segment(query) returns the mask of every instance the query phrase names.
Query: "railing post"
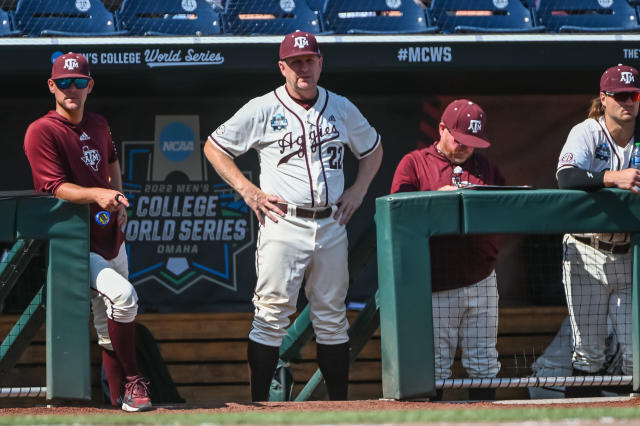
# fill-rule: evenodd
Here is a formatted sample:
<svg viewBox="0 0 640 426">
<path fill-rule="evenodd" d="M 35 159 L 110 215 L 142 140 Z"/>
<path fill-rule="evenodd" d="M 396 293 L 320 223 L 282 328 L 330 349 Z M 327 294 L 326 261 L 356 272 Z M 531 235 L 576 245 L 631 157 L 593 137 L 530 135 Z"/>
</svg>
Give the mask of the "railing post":
<svg viewBox="0 0 640 426">
<path fill-rule="evenodd" d="M 640 233 L 632 233 L 633 262 L 632 275 L 632 321 L 633 325 L 632 334 L 633 373 L 633 391 L 637 393 L 640 388 L 640 298 L 639 283 L 640 277 L 639 273 L 640 269 Z"/>
<path fill-rule="evenodd" d="M 46 301 L 46 361 L 47 399 L 60 398 L 91 399 L 90 379 L 89 326 L 90 303 L 89 248 L 89 216 L 88 206 L 74 204 L 52 198 L 27 198 L 18 200 L 15 222 L 16 238 L 48 240 L 48 255 Z"/>
</svg>

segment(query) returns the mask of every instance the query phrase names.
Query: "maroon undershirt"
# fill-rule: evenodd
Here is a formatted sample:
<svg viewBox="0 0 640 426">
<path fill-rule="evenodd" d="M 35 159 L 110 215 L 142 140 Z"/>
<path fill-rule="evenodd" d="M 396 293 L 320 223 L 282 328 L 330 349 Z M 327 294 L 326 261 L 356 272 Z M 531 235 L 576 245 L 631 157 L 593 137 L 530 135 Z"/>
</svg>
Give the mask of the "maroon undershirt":
<svg viewBox="0 0 640 426">
<path fill-rule="evenodd" d="M 319 91 L 316 91 L 316 96 L 312 99 L 308 99 L 304 100 L 302 99 L 298 99 L 291 95 L 286 85 L 285 84 L 285 88 L 288 94 L 292 100 L 307 110 L 308 110 L 317 102 L 319 95 Z"/>
</svg>

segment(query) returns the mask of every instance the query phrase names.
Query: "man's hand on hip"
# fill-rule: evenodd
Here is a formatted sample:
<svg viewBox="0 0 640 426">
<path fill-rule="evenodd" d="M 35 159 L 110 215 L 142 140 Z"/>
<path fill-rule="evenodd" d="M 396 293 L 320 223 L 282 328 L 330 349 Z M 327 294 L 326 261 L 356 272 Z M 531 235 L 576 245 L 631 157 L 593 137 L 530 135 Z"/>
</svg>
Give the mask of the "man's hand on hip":
<svg viewBox="0 0 640 426">
<path fill-rule="evenodd" d="M 253 210 L 261 225 L 264 225 L 265 221 L 265 216 L 272 220 L 276 224 L 278 220 L 273 213 L 275 213 L 282 217 L 284 217 L 286 213 L 276 206 L 275 203 L 287 203 L 279 197 L 271 194 L 266 194 L 259 188 L 253 185 L 247 192 L 246 194 L 242 194 L 247 205 Z"/>
</svg>

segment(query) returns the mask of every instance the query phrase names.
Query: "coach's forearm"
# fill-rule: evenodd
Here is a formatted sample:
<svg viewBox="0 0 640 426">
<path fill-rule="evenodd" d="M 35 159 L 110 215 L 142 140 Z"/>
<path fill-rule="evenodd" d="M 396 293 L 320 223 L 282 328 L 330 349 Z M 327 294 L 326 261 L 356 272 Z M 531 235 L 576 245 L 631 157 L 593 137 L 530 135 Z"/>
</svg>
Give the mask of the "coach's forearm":
<svg viewBox="0 0 640 426">
<path fill-rule="evenodd" d="M 354 181 L 353 187 L 359 188 L 364 192 L 366 192 L 372 181 L 379 169 L 383 158 L 383 151 L 381 143 L 373 153 L 366 157 L 358 161 L 358 170 L 355 182 Z"/>
<path fill-rule="evenodd" d="M 59 186 L 55 194 L 56 197 L 77 204 L 89 204 L 97 201 L 97 194 L 106 189 L 97 187 L 85 187 L 70 183 L 64 183 Z"/>
<path fill-rule="evenodd" d="M 207 141 L 205 144 L 204 151 L 206 157 L 216 171 L 222 178 L 227 183 L 245 199 L 252 192 L 258 189 L 252 182 L 248 180 L 240 170 L 235 163 L 235 161 L 214 146 L 211 142 Z"/>
</svg>

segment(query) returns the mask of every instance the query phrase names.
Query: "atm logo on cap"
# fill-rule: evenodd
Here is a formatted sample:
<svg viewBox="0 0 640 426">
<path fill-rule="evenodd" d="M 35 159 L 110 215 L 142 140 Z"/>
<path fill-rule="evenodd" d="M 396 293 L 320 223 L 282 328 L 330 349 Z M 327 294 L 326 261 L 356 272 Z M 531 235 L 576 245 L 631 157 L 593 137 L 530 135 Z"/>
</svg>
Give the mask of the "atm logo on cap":
<svg viewBox="0 0 640 426">
<path fill-rule="evenodd" d="M 65 63 L 63 68 L 71 71 L 77 68 L 79 68 L 79 65 L 77 59 L 73 58 L 67 58 L 69 59 L 65 59 Z"/>
<path fill-rule="evenodd" d="M 481 125 L 481 121 L 477 120 L 470 120 L 470 122 L 468 130 L 470 130 L 475 134 L 481 131 L 482 126 Z"/>
<path fill-rule="evenodd" d="M 620 81 L 624 82 L 626 84 L 630 84 L 634 82 L 634 77 L 632 73 L 627 71 L 628 72 L 621 72 L 621 77 Z"/>
<path fill-rule="evenodd" d="M 303 48 L 309 45 L 308 41 L 306 36 L 302 36 L 300 37 L 295 37 L 294 43 L 294 47 L 301 48 Z"/>
</svg>

